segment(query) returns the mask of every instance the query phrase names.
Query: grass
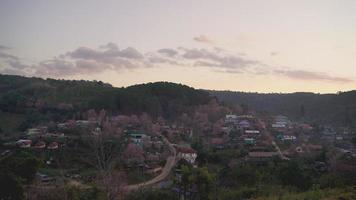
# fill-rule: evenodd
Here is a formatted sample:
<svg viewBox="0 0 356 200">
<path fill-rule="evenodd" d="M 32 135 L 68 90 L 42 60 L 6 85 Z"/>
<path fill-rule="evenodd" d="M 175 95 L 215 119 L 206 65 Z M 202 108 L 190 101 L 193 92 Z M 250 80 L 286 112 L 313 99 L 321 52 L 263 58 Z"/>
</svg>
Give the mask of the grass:
<svg viewBox="0 0 356 200">
<path fill-rule="evenodd" d="M 324 189 L 320 189 L 316 188 L 305 192 L 281 192 L 278 194 L 260 197 L 253 199 L 256 200 L 347 200 L 356 199 L 356 188 L 354 187 L 346 187 L 346 188 Z"/>
</svg>

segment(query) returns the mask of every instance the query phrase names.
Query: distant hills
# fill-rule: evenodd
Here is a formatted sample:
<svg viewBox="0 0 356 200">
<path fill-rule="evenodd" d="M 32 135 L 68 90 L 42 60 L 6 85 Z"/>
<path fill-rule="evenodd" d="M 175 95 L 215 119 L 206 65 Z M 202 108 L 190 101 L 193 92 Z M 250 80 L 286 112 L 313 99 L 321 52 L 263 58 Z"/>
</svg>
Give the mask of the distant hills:
<svg viewBox="0 0 356 200">
<path fill-rule="evenodd" d="M 297 120 L 319 123 L 346 126 L 352 126 L 356 127 L 356 91 L 342 92 L 335 94 L 298 93 L 288 93 L 284 94 L 276 93 L 250 93 L 226 91 L 209 91 L 210 94 L 217 97 L 221 101 L 232 104 L 243 104 L 254 110 L 262 113 L 279 114 L 283 114 Z"/>
<path fill-rule="evenodd" d="M 39 121 L 62 120 L 89 109 L 104 109 L 114 114 L 137 114 L 145 112 L 153 116 L 161 116 L 171 120 L 184 112 L 188 113 L 192 111 L 192 107 L 209 103 L 215 97 L 228 104 L 239 104 L 261 113 L 276 114 L 283 114 L 295 120 L 317 123 L 356 127 L 356 91 L 344 92 L 333 94 L 295 93 L 285 94 L 273 93 L 267 94 L 224 91 L 209 91 L 199 90 L 180 84 L 165 82 L 159 82 L 135 85 L 123 88 L 117 88 L 100 81 L 68 80 L 44 79 L 0 74 L 0 119 L 6 118 L 10 114 L 17 114 L 11 118 L 25 118 L 28 125 Z"/>
<path fill-rule="evenodd" d="M 207 91 L 198 90 L 184 85 L 166 82 L 159 82 L 135 85 L 124 88 L 117 88 L 100 81 L 66 80 L 62 80 L 35 78 L 9 75 L 0 75 L 0 119 L 8 120 L 9 116 L 16 119 L 22 118 L 23 129 L 35 123 L 46 121 L 58 121 L 70 118 L 74 115 L 78 117 L 78 113 L 91 109 L 104 109 L 113 114 L 139 114 L 144 112 L 156 117 L 161 116 L 171 120 L 184 112 L 190 113 L 193 106 L 207 104 L 212 98 Z"/>
</svg>

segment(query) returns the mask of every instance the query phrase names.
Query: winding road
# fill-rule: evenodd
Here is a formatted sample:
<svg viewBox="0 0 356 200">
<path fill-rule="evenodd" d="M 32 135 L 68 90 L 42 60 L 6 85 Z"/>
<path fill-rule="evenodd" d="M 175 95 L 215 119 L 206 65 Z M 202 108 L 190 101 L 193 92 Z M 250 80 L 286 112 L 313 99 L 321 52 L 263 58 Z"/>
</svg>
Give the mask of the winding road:
<svg viewBox="0 0 356 200">
<path fill-rule="evenodd" d="M 123 188 L 126 191 L 132 191 L 137 190 L 143 187 L 148 187 L 160 182 L 164 180 L 170 173 L 170 172 L 176 163 L 177 157 L 176 149 L 174 147 L 165 137 L 161 135 L 162 139 L 163 137 L 163 141 L 169 148 L 169 150 L 171 154 L 167 159 L 165 165 L 160 174 L 152 179 L 145 182 L 140 183 L 131 185 L 128 185 Z"/>
</svg>

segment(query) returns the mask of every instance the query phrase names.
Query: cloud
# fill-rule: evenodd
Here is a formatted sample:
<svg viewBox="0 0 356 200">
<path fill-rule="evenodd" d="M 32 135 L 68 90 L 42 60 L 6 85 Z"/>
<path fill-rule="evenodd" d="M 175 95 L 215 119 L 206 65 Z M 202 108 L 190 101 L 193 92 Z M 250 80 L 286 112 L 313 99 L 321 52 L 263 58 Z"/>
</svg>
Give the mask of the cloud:
<svg viewBox="0 0 356 200">
<path fill-rule="evenodd" d="M 172 57 L 173 57 L 178 54 L 178 51 L 174 49 L 169 48 L 165 48 L 163 49 L 159 49 L 158 52 L 167 56 Z"/>
<path fill-rule="evenodd" d="M 80 47 L 75 50 L 71 52 L 67 52 L 65 55 L 71 58 L 76 59 L 83 59 L 90 60 L 103 61 L 110 60 L 114 58 L 119 58 L 119 57 L 123 58 L 134 59 L 141 59 L 144 57 L 140 52 L 135 49 L 131 47 L 126 48 L 122 50 L 120 50 L 111 44 L 111 45 L 105 47 L 110 49 L 103 50 L 103 51 L 86 47 Z"/>
<path fill-rule="evenodd" d="M 311 81 L 348 83 L 354 80 L 347 78 L 334 76 L 324 73 L 294 69 L 283 69 L 268 65 L 256 59 L 250 59 L 240 53 L 232 53 L 226 50 L 216 47 L 208 48 L 187 48 L 183 47 L 173 48 L 163 48 L 156 51 L 143 53 L 132 47 L 120 49 L 115 43 L 108 43 L 97 48 L 79 47 L 73 50 L 50 59 L 33 64 L 28 64 L 18 57 L 7 52 L 9 48 L 0 45 L 0 65 L 1 63 L 0 73 L 34 76 L 51 77 L 65 77 L 77 75 L 89 75 L 101 73 L 107 70 L 111 70 L 119 72 L 126 70 L 134 70 L 152 67 L 172 65 L 179 67 L 193 67 L 191 68 L 204 67 L 209 68 L 214 72 L 234 74 L 271 75 L 285 76 L 291 79 Z"/>
<path fill-rule="evenodd" d="M 320 81 L 338 82 L 345 83 L 352 82 L 353 80 L 347 78 L 334 76 L 329 75 L 325 73 L 316 72 L 301 70 L 275 70 L 274 72 L 277 74 L 283 75 L 293 79 L 305 80 Z"/>
<path fill-rule="evenodd" d="M 279 52 L 275 51 L 271 51 L 273 52 L 270 52 L 270 56 L 275 56 L 279 55 Z"/>
<path fill-rule="evenodd" d="M 105 45 L 100 46 L 100 48 L 104 49 L 117 50 L 119 49 L 117 44 L 110 42 Z"/>
<path fill-rule="evenodd" d="M 243 58 L 240 56 L 232 54 L 229 54 L 223 51 L 215 49 L 211 50 L 207 49 L 191 49 L 181 48 L 182 51 L 184 51 L 182 57 L 192 60 L 197 60 L 194 65 L 197 66 L 217 67 L 222 68 L 245 68 L 252 65 L 256 65 L 260 62 L 256 60 L 251 60 Z"/>
<path fill-rule="evenodd" d="M 5 50 L 7 50 L 12 49 L 10 47 L 2 45 L 0 45 L 0 51 Z"/>
<path fill-rule="evenodd" d="M 214 44 L 215 42 L 207 36 L 205 35 L 200 35 L 193 38 L 193 40 L 197 42 L 205 43 L 210 44 Z"/>
</svg>

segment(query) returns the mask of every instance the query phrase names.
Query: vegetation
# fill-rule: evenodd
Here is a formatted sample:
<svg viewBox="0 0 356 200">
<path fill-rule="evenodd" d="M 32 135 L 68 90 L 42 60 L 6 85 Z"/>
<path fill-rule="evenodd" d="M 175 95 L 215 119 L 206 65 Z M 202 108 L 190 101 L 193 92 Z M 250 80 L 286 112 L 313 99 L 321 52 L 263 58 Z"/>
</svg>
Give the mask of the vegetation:
<svg viewBox="0 0 356 200">
<path fill-rule="evenodd" d="M 268 93 L 270 94 L 258 93 L 235 92 L 229 91 L 209 91 L 212 95 L 217 97 L 220 100 L 231 104 L 248 105 L 250 109 L 264 113 L 277 114 L 282 114 L 298 120 L 302 120 L 312 122 L 356 127 L 356 91 L 342 92 L 335 94 L 296 93 L 285 94 L 275 93 Z"/>
<path fill-rule="evenodd" d="M 162 116 L 166 119 L 172 119 L 176 118 L 183 113 L 188 113 L 192 111 L 191 107 L 208 103 L 212 99 L 207 92 L 194 89 L 184 85 L 164 82 L 160 82 L 136 85 L 125 88 L 117 88 L 99 81 L 80 81 L 30 78 L 18 76 L 6 75 L 0 75 L 0 120 L 10 122 L 10 126 L 2 131 L 10 133 L 14 131 L 22 131 L 34 125 L 52 121 L 60 121 L 70 118 L 74 115 L 80 115 L 80 111 L 85 111 L 91 109 L 99 110 L 104 109 L 112 113 L 135 114 L 146 113 L 154 117 Z"/>
</svg>

